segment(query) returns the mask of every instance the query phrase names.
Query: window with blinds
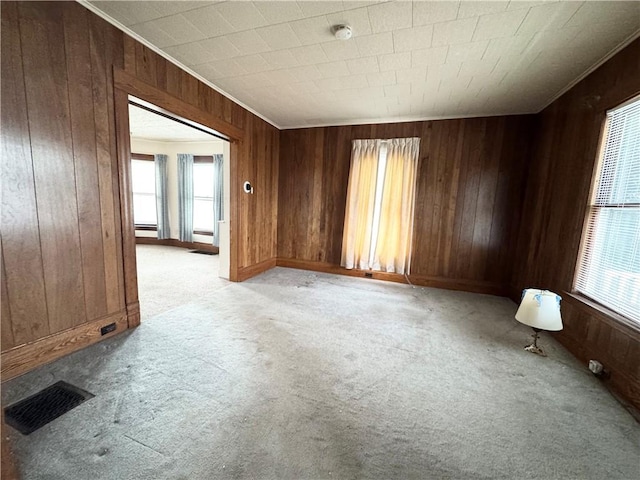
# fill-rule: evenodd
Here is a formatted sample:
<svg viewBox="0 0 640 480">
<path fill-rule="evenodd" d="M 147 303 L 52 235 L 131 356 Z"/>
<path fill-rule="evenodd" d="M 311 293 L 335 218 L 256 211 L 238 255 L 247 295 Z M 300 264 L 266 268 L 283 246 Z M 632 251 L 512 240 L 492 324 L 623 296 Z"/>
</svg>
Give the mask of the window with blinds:
<svg viewBox="0 0 640 480">
<path fill-rule="evenodd" d="M 601 141 L 600 156 L 585 228 L 574 289 L 640 325 L 640 96 L 633 100 L 608 112 Z"/>
</svg>

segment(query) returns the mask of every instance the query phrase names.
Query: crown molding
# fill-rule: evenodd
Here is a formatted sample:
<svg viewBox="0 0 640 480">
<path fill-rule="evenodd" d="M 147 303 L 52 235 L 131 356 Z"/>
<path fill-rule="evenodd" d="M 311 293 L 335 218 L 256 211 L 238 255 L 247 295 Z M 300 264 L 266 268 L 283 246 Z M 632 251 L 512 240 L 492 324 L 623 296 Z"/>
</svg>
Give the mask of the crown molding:
<svg viewBox="0 0 640 480">
<path fill-rule="evenodd" d="M 87 0 L 75 0 L 80 4 L 87 9 L 100 17 L 123 32 L 150 49 L 165 59 L 199 80 L 217 92 L 221 94 L 251 113 L 280 130 L 283 128 L 262 114 L 256 111 L 231 95 L 177 60 L 166 53 L 115 19 L 93 5 Z"/>
<path fill-rule="evenodd" d="M 536 113 L 540 113 L 579 83 L 617 54 L 638 38 L 640 38 L 640 29 L 638 29 L 623 41 L 616 47 L 604 56 L 598 61 L 557 93 L 539 109 Z"/>
</svg>

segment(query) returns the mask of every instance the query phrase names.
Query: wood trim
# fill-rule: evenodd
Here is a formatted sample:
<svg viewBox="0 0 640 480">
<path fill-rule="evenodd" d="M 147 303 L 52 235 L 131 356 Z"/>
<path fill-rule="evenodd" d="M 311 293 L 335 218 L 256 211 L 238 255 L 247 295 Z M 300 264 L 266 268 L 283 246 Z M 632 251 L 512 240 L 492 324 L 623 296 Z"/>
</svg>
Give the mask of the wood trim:
<svg viewBox="0 0 640 480">
<path fill-rule="evenodd" d="M 123 90 L 145 101 L 167 110 L 177 115 L 206 126 L 229 136 L 231 141 L 237 141 L 243 138 L 245 132 L 236 126 L 216 118 L 211 115 L 206 114 L 201 110 L 171 95 L 166 92 L 144 82 L 122 70 L 118 69 L 114 69 L 114 81 L 115 87 Z"/>
<path fill-rule="evenodd" d="M 178 98 L 171 95 L 138 79 L 122 70 L 114 67 L 113 75 L 114 79 L 115 112 L 116 122 L 116 137 L 118 153 L 118 165 L 121 206 L 123 259 L 125 290 L 125 302 L 127 306 L 129 327 L 136 327 L 140 322 L 138 295 L 137 270 L 135 246 L 137 242 L 133 217 L 133 211 L 130 163 L 131 153 L 128 108 L 129 103 L 128 98 L 130 94 L 176 115 L 216 130 L 230 138 L 230 155 L 229 164 L 231 180 L 230 197 L 231 216 L 230 227 L 230 280 L 238 282 L 238 248 L 237 229 L 239 201 L 236 183 L 240 150 L 237 145 L 244 137 L 244 130 L 210 115 Z M 179 245 L 169 242 L 175 246 L 213 251 L 215 247 L 196 243 Z"/>
<path fill-rule="evenodd" d="M 159 245 L 171 246 L 175 247 L 208 251 L 208 252 L 219 253 L 219 248 L 211 244 L 196 242 L 183 242 L 177 239 L 160 239 L 149 237 L 136 237 L 136 244 Z"/>
<path fill-rule="evenodd" d="M 273 268 L 277 265 L 277 258 L 272 258 L 250 266 L 239 269 L 237 281 L 241 282 Z"/>
<path fill-rule="evenodd" d="M 131 155 L 131 159 L 133 160 L 154 161 L 155 161 L 155 159 L 154 155 L 147 154 L 133 153 L 132 151 Z"/>
<path fill-rule="evenodd" d="M 624 401 L 629 403 L 633 408 L 640 409 L 640 379 L 631 375 L 627 371 L 609 364 L 606 364 L 605 369 L 609 374 L 601 379 L 606 386 L 613 392 L 620 396 Z M 594 358 L 590 347 L 570 337 L 562 331 L 556 333 L 551 332 L 554 338 L 570 352 L 586 367 L 590 359 Z"/>
<path fill-rule="evenodd" d="M 112 336 L 116 335 L 128 329 L 127 314 L 124 310 L 117 312 L 58 333 L 44 337 L 36 341 L 18 346 L 1 354 L 1 372 L 2 382 L 16 377 L 44 364 L 49 363 L 62 357 Z M 116 330 L 105 335 L 101 335 L 100 330 L 103 326 L 116 322 Z"/>
<path fill-rule="evenodd" d="M 328 263 L 284 258 L 278 257 L 276 264 L 278 266 L 329 273 L 348 276 L 388 281 L 408 284 L 406 277 L 402 274 L 370 271 L 355 269 L 347 269 L 338 265 Z M 408 276 L 411 284 L 421 286 L 446 289 L 501 296 L 505 296 L 507 291 L 506 286 L 501 285 L 490 282 L 486 282 L 460 279 L 451 279 L 440 277 L 433 277 L 412 274 Z M 372 277 L 367 277 L 368 273 Z"/>
<path fill-rule="evenodd" d="M 563 300 L 567 302 L 591 316 L 595 317 L 615 329 L 627 335 L 636 341 L 640 343 L 640 325 L 635 324 L 633 321 L 586 297 L 578 293 L 572 292 L 563 292 Z"/>
<path fill-rule="evenodd" d="M 118 172 L 119 189 L 120 195 L 123 260 L 125 301 L 126 306 L 138 304 L 138 292 L 135 241 L 135 228 L 133 214 L 133 197 L 131 177 L 131 165 L 130 158 L 131 154 L 128 104 L 128 93 L 119 89 L 114 89 L 114 103 L 116 127 L 116 137 Z M 137 324 L 135 315 L 130 321 L 130 326 L 137 326 L 139 322 L 139 314 Z"/>
<path fill-rule="evenodd" d="M 129 328 L 134 328 L 140 325 L 141 321 L 140 304 L 136 301 L 135 303 L 127 304 L 126 308 L 127 314 L 127 320 Z"/>
<path fill-rule="evenodd" d="M 241 192 L 239 186 L 240 179 L 239 176 L 239 167 L 238 162 L 232 159 L 238 159 L 242 149 L 242 142 L 234 142 L 229 145 L 231 161 L 229 162 L 230 182 L 230 204 L 229 239 L 230 250 L 229 255 L 229 280 L 235 282 L 239 281 L 239 247 L 239 225 L 240 217 L 239 213 L 240 207 L 240 198 Z"/>
<path fill-rule="evenodd" d="M 410 274 L 409 278 L 412 284 L 426 287 L 469 292 L 474 293 L 485 294 L 499 296 L 507 296 L 508 290 L 508 286 L 493 282 L 463 279 L 454 279 L 443 277 L 433 277 L 422 275 Z"/>
</svg>

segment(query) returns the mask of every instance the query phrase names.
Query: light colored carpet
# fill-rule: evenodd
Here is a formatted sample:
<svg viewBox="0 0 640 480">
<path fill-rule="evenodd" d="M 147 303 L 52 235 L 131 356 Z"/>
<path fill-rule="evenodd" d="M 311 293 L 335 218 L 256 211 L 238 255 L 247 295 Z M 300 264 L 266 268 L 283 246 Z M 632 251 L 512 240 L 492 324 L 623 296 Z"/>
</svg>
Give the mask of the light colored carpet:
<svg viewBox="0 0 640 480">
<path fill-rule="evenodd" d="M 503 298 L 277 268 L 250 280 L 190 299 L 143 322 L 138 329 L 96 345 L 7 383 L 2 393 L 5 406 L 58 380 L 70 381 L 97 396 L 29 436 L 11 435 L 26 479 L 208 479 L 220 478 L 325 479 L 381 478 L 639 479 L 640 427 L 589 372 L 546 334 L 541 340 L 549 355 L 546 359 L 522 351 L 530 330 L 514 321 L 515 304 Z"/>
<path fill-rule="evenodd" d="M 218 277 L 219 262 L 219 255 L 208 255 L 192 253 L 189 249 L 154 245 L 137 245 L 136 249 L 140 304 L 142 321 L 190 301 L 194 301 L 215 295 L 219 290 L 228 286 L 230 281 Z"/>
</svg>

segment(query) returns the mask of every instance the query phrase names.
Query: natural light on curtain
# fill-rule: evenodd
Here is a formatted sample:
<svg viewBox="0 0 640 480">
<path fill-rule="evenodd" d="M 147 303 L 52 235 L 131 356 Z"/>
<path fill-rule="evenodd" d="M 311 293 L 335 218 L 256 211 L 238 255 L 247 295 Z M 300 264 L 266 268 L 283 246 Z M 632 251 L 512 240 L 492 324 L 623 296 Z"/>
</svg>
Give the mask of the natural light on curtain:
<svg viewBox="0 0 640 480">
<path fill-rule="evenodd" d="M 408 274 L 410 269 L 416 178 L 419 150 L 419 138 L 406 138 L 385 140 L 353 140 L 352 155 L 345 216 L 341 265 L 346 268 L 369 269 L 380 271 Z"/>
</svg>

